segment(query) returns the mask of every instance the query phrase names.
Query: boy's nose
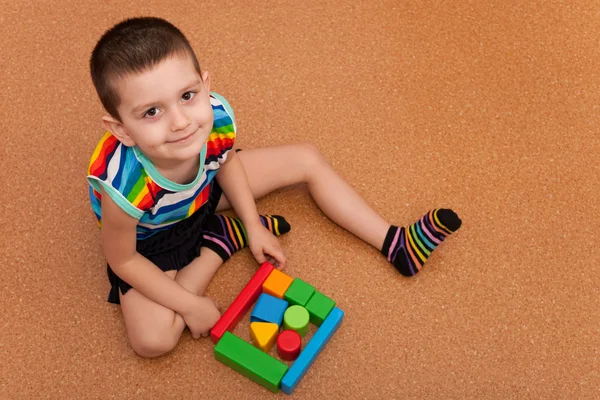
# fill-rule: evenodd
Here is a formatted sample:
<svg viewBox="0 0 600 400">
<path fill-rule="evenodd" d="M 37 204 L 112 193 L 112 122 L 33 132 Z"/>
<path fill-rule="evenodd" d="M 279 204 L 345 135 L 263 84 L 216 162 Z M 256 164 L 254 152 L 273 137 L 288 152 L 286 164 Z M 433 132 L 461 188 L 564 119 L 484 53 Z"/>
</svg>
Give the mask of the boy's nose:
<svg viewBox="0 0 600 400">
<path fill-rule="evenodd" d="M 183 110 L 179 107 L 175 107 L 172 112 L 171 127 L 171 131 L 173 132 L 187 128 L 191 123 L 191 121 Z"/>
</svg>

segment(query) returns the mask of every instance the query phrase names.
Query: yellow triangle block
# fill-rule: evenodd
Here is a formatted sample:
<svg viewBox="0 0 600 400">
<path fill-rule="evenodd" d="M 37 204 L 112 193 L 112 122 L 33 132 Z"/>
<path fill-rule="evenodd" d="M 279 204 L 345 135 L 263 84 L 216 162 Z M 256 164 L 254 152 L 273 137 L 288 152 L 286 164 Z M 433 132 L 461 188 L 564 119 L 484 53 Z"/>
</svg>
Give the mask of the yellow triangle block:
<svg viewBox="0 0 600 400">
<path fill-rule="evenodd" d="M 250 332 L 251 338 L 257 347 L 264 351 L 268 353 L 275 342 L 278 334 L 279 327 L 276 323 L 262 322 L 252 322 L 250 325 Z"/>
</svg>

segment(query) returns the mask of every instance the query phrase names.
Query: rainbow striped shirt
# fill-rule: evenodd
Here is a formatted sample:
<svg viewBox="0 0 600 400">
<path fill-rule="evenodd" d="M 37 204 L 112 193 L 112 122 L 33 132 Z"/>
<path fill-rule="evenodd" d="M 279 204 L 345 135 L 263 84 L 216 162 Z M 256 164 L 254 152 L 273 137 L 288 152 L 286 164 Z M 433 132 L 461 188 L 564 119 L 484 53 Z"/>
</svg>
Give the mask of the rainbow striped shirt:
<svg viewBox="0 0 600 400">
<path fill-rule="evenodd" d="M 101 227 L 101 191 L 109 195 L 113 201 L 127 213 L 139 221 L 136 229 L 138 240 L 143 240 L 160 231 L 167 229 L 176 223 L 192 215 L 206 203 L 209 197 L 210 183 L 222 164 L 226 161 L 228 153 L 233 147 L 236 135 L 236 129 L 233 111 L 227 101 L 217 93 L 211 93 L 210 99 L 214 114 L 214 121 L 212 132 L 200 153 L 200 168 L 194 181 L 188 184 L 179 184 L 168 180 L 159 173 L 148 158 L 135 147 L 124 146 L 117 138 L 107 131 L 98 144 L 91 158 L 87 177 L 92 209 Z"/>
</svg>

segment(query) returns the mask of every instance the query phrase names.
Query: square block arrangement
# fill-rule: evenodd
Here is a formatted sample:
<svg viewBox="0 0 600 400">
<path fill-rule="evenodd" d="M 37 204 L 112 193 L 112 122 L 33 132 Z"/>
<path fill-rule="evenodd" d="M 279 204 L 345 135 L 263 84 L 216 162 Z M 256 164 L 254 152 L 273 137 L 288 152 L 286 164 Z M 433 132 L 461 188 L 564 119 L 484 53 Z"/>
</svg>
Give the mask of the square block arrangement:
<svg viewBox="0 0 600 400">
<path fill-rule="evenodd" d="M 312 286 L 299 279 L 292 279 L 265 261 L 211 330 L 211 339 L 216 345 L 214 350 L 216 359 L 275 393 L 280 389 L 287 394 L 292 393 L 340 325 L 343 319 L 344 312 L 336 306 L 333 300 L 319 292 Z M 305 314 L 307 324 L 309 320 L 319 328 L 303 349 L 289 368 L 286 364 L 267 353 L 274 342 L 275 336 L 290 338 L 289 333 L 299 336 L 293 329 L 299 328 L 295 321 L 287 321 L 300 311 Z M 231 332 L 255 302 L 256 306 L 253 312 L 256 316 L 255 322 L 251 322 L 251 335 L 256 344 L 252 345 Z M 283 302 L 291 313 L 285 316 L 287 328 L 280 333 Z M 287 349 L 278 347 L 279 356 L 287 355 Z M 259 317 L 263 315 L 269 316 L 266 320 Z M 298 343 L 296 350 L 300 351 Z"/>
</svg>

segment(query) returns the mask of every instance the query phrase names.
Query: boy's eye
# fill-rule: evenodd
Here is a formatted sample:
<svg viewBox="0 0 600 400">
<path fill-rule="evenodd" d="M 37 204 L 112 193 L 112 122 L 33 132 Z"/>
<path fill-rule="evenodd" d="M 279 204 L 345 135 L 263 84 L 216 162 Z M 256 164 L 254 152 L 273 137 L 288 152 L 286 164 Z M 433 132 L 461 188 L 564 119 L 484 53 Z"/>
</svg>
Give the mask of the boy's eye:
<svg viewBox="0 0 600 400">
<path fill-rule="evenodd" d="M 158 111 L 158 110 L 154 107 L 150 109 L 143 115 L 145 116 L 155 117 Z"/>
<path fill-rule="evenodd" d="M 185 92 L 182 96 L 182 99 L 186 101 L 187 101 L 194 97 L 195 93 L 196 92 L 191 91 L 187 91 L 189 92 Z"/>
</svg>

